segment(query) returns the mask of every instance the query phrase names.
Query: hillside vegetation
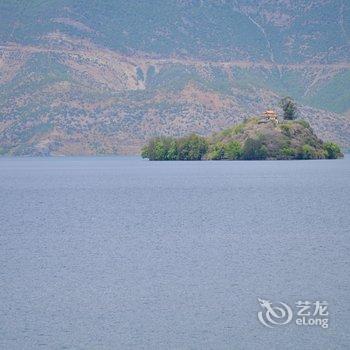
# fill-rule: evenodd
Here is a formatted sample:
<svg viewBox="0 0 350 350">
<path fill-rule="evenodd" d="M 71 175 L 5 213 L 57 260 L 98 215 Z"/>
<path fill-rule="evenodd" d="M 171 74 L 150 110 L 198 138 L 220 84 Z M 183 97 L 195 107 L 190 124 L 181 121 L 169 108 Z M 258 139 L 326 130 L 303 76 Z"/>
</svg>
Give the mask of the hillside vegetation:
<svg viewBox="0 0 350 350">
<path fill-rule="evenodd" d="M 214 130 L 220 130 L 253 115 L 258 115 L 268 106 L 274 106 L 281 96 L 289 95 L 299 103 L 302 117 L 308 121 L 320 137 L 334 141 L 346 148 L 350 148 L 350 1 L 308 0 L 212 0 L 208 1 L 158 0 L 143 1 L 101 0 L 0 0 L 0 154 L 17 155 L 138 154 L 144 142 L 157 133 L 172 137 L 195 133 L 206 135 Z"/>
<path fill-rule="evenodd" d="M 278 123 L 271 121 L 265 121 L 259 118 L 252 118 L 242 123 L 238 124 L 206 138 L 194 134 L 180 138 L 160 137 L 151 139 L 148 144 L 142 150 L 142 157 L 152 160 L 220 160 L 224 159 L 229 160 L 253 160 L 276 159 L 335 159 L 343 156 L 338 145 L 332 142 L 324 142 L 316 136 L 308 122 L 301 120 L 285 121 Z"/>
</svg>

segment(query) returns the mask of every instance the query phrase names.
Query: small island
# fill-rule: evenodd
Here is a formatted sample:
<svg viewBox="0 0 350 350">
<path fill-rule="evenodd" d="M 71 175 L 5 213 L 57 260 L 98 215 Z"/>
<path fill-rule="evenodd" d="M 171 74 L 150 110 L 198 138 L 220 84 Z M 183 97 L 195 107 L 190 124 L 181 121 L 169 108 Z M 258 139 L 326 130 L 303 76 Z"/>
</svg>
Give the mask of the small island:
<svg viewBox="0 0 350 350">
<path fill-rule="evenodd" d="M 142 157 L 151 160 L 281 160 L 304 159 L 334 159 L 344 157 L 339 146 L 332 142 L 324 142 L 318 138 L 307 121 L 293 118 L 294 113 L 288 114 L 288 109 L 286 108 L 284 120 L 279 121 L 277 113 L 272 110 L 267 110 L 262 117 L 255 117 L 207 137 L 200 136 L 195 134 L 179 138 L 167 137 L 158 137 L 151 139 L 147 145 L 142 148 Z"/>
</svg>

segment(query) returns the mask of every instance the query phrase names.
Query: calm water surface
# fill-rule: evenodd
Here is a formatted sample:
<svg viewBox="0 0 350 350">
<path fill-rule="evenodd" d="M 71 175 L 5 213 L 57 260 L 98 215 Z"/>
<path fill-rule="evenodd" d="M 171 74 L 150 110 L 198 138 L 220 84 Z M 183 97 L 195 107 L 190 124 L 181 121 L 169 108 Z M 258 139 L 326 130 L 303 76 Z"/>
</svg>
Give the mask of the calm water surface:
<svg viewBox="0 0 350 350">
<path fill-rule="evenodd" d="M 0 349 L 7 349 L 293 349 L 350 349 L 350 254 L 350 158 L 332 161 L 196 162 L 150 162 L 136 158 L 0 158 Z M 274 302 L 284 301 L 295 309 L 294 303 L 299 300 L 329 301 L 329 329 L 313 326 L 298 326 L 293 323 L 269 329 L 258 322 L 257 312 L 261 310 L 257 298 L 264 298 Z"/>
</svg>

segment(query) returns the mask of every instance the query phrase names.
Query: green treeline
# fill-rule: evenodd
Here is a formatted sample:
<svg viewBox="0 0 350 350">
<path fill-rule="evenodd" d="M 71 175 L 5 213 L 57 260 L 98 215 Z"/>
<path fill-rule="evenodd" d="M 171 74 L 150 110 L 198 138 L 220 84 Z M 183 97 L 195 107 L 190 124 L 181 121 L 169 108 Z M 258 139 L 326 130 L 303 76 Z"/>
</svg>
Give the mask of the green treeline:
<svg viewBox="0 0 350 350">
<path fill-rule="evenodd" d="M 190 135 L 182 138 L 177 139 L 169 137 L 161 137 L 155 138 L 150 140 L 148 145 L 143 148 L 141 154 L 143 158 L 148 158 L 151 160 L 201 160 L 207 152 L 208 148 L 208 141 L 203 137 L 199 136 L 195 134 Z"/>
</svg>

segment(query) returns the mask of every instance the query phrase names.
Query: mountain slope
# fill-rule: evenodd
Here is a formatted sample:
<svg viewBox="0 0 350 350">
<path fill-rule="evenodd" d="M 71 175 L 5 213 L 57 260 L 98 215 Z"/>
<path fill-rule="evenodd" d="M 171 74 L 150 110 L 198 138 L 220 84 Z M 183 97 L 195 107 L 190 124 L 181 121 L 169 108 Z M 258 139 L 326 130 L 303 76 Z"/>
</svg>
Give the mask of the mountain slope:
<svg viewBox="0 0 350 350">
<path fill-rule="evenodd" d="M 154 56 L 179 56 L 210 60 L 232 60 L 243 59 L 253 61 L 272 61 L 278 63 L 303 62 L 308 61 L 328 63 L 348 60 L 350 52 L 350 3 L 344 0 L 236 0 L 213 0 L 209 1 L 193 0 L 154 0 L 150 1 L 96 0 L 28 0 L 0 0 L 1 24 L 1 42 L 41 43 L 42 37 L 51 32 L 59 31 L 66 34 L 88 39 L 103 46 L 128 54 L 145 53 Z"/>
<path fill-rule="evenodd" d="M 349 5 L 342 1 L 211 1 L 152 1 L 148 2 L 88 1 L 16 1 L 0 0 L 0 144 L 2 153 L 17 154 L 67 154 L 136 153 L 147 138 L 157 134 L 180 135 L 190 132 L 207 134 L 250 116 L 259 114 L 267 107 L 276 105 L 280 96 L 291 95 L 302 105 L 301 113 L 312 125 L 322 138 L 337 141 L 345 147 L 350 147 L 350 108 L 349 20 Z"/>
</svg>

